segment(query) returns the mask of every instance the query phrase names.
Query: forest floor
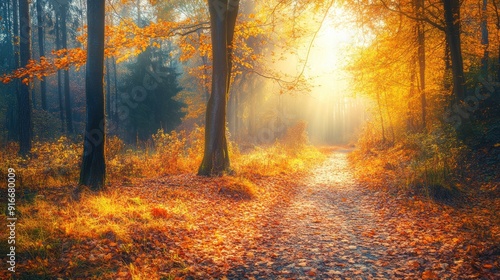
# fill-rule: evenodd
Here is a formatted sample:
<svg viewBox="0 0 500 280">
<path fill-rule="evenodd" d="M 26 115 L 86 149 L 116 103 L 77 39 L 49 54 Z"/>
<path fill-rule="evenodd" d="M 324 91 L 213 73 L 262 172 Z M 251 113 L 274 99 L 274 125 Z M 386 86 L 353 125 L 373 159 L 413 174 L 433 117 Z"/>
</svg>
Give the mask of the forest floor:
<svg viewBox="0 0 500 280">
<path fill-rule="evenodd" d="M 112 187 L 101 195 L 83 193 L 79 201 L 72 200 L 69 188 L 44 189 L 37 192 L 33 202 L 21 209 L 19 239 L 30 237 L 19 245 L 23 248 L 18 254 L 17 279 L 176 279 L 473 279 L 500 279 L 500 198 L 479 196 L 464 197 L 462 202 L 449 205 L 418 197 L 410 197 L 382 190 L 369 189 L 356 183 L 347 161 L 348 149 L 338 148 L 330 152 L 325 161 L 307 173 L 266 177 L 261 176 L 208 178 L 187 174 L 151 179 L 140 179 Z M 5 268 L 0 274 L 0 278 L 8 275 Z"/>
</svg>

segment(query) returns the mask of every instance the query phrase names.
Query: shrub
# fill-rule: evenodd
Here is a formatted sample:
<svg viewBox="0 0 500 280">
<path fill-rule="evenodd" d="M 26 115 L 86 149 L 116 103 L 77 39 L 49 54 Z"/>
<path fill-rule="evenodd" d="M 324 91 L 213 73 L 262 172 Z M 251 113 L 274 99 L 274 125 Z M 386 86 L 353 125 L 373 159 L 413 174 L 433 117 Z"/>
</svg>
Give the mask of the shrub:
<svg viewBox="0 0 500 280">
<path fill-rule="evenodd" d="M 257 147 L 249 153 L 241 156 L 236 164 L 240 172 L 248 174 L 256 174 L 264 176 L 271 176 L 279 174 L 286 174 L 304 171 L 311 166 L 325 158 L 316 148 L 308 145 L 307 131 L 305 122 L 300 122 L 289 128 L 281 139 L 271 146 L 265 148 Z"/>
<path fill-rule="evenodd" d="M 401 138 L 393 145 L 376 145 L 369 130 L 365 131 L 358 143 L 358 149 L 349 156 L 351 162 L 355 167 L 357 177 L 363 182 L 373 187 L 388 187 L 417 190 L 435 198 L 447 198 L 457 191 L 456 184 L 459 171 L 459 163 L 463 161 L 465 146 L 458 140 L 452 128 L 439 126 L 426 133 L 410 133 Z"/>
</svg>

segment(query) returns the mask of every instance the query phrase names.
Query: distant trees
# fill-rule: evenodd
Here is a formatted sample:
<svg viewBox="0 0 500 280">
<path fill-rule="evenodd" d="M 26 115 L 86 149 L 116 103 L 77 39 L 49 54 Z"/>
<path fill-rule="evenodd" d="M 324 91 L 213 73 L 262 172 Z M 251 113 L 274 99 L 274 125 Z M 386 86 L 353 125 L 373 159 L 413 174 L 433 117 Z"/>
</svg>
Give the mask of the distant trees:
<svg viewBox="0 0 500 280">
<path fill-rule="evenodd" d="M 86 91 L 86 123 L 84 139 L 84 149 L 79 184 L 88 186 L 93 190 L 100 190 L 104 188 L 105 184 L 106 167 L 104 151 L 105 143 L 105 112 L 104 89 L 103 79 L 104 77 L 104 59 L 105 1 L 97 0 L 87 0 L 87 25 L 88 30 L 87 53 L 87 60 L 85 81 Z"/>
<path fill-rule="evenodd" d="M 164 64 L 168 59 L 168 53 L 165 53 L 160 50 L 149 47 L 143 52 L 137 56 L 137 60 L 128 66 L 130 74 L 124 75 L 124 85 L 121 91 L 122 115 L 128 117 L 120 124 L 126 136 L 127 141 L 134 143 L 137 139 L 143 141 L 148 139 L 160 129 L 167 131 L 171 131 L 180 124 L 182 118 L 185 114 L 182 110 L 185 104 L 173 99 L 182 89 L 179 86 L 177 80 L 178 75 L 175 71 L 175 67 L 168 67 Z"/>
</svg>

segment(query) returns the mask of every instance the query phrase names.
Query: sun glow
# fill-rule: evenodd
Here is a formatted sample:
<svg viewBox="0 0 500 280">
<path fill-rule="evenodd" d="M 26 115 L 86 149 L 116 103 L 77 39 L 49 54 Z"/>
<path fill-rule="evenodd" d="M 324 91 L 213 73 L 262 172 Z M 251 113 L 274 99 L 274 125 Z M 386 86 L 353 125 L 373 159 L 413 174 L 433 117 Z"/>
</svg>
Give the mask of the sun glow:
<svg viewBox="0 0 500 280">
<path fill-rule="evenodd" d="M 361 31 L 355 24 L 355 16 L 340 7 L 330 9 L 330 13 L 323 23 L 314 40 L 309 52 L 309 58 L 307 62 L 307 71 L 303 74 L 315 85 L 307 99 L 307 112 L 304 117 L 309 125 L 309 133 L 312 141 L 317 144 L 347 143 L 352 139 L 356 131 L 368 116 L 364 113 L 365 101 L 357 97 L 351 86 L 353 81 L 345 69 L 354 50 L 361 47 L 366 46 L 368 36 Z"/>
</svg>

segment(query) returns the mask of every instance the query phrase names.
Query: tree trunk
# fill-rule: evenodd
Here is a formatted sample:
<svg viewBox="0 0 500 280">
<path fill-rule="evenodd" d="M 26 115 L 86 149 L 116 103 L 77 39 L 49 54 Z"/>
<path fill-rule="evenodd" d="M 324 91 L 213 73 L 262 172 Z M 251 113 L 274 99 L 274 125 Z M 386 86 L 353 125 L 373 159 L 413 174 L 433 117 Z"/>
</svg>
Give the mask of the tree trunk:
<svg viewBox="0 0 500 280">
<path fill-rule="evenodd" d="M 113 76 L 114 80 L 113 82 L 114 86 L 113 92 L 114 90 L 114 99 L 113 97 L 114 102 L 114 106 L 113 110 L 114 114 L 113 120 L 114 119 L 116 126 L 117 124 L 116 128 L 118 128 L 118 113 L 117 115 L 118 109 L 117 111 L 118 98 L 117 73 L 116 61 L 114 57 L 112 59 L 113 70 L 114 74 Z"/>
<path fill-rule="evenodd" d="M 110 74 L 109 59 L 106 59 L 106 102 L 106 114 L 108 117 L 112 115 L 111 108 L 111 79 Z"/>
<path fill-rule="evenodd" d="M 415 129 L 415 125 L 413 117 L 413 100 L 416 92 L 415 87 L 416 89 L 416 71 L 417 73 L 416 67 L 417 55 L 412 55 L 412 57 L 410 63 L 410 85 L 408 97 L 407 112 L 407 130 L 413 132 Z"/>
<path fill-rule="evenodd" d="M 64 133 L 65 129 L 64 107 L 62 87 L 62 71 L 58 69 L 57 72 L 57 85 L 60 114 L 59 113 L 61 124 L 61 132 Z M 55 21 L 56 19 L 55 26 L 55 33 L 56 37 L 55 41 L 56 47 L 57 50 L 61 49 L 60 22 L 58 13 L 56 11 Z"/>
<path fill-rule="evenodd" d="M 105 185 L 105 176 L 106 170 L 104 150 L 105 146 L 105 107 L 103 82 L 104 74 L 104 43 L 105 13 L 105 1 L 97 0 L 87 0 L 87 11 L 88 39 L 86 73 L 86 123 L 84 143 L 84 151 L 79 184 L 88 186 L 93 190 L 102 190 Z"/>
<path fill-rule="evenodd" d="M 427 105 L 426 96 L 426 92 L 425 71 L 426 67 L 425 44 L 425 25 L 423 20 L 419 20 L 417 23 L 417 37 L 418 47 L 417 51 L 418 55 L 419 73 L 419 84 L 421 107 L 422 129 L 425 130 L 426 128 L 426 109 Z M 424 17 L 424 0 L 416 0 L 416 10 L 418 19 Z"/>
<path fill-rule="evenodd" d="M 19 88 L 18 99 L 19 129 L 20 155 L 26 155 L 31 151 L 32 127 L 32 122 L 31 117 L 32 111 L 30 99 L 29 89 L 28 85 L 24 83 L 20 83 Z M 31 43 L 29 5 L 28 0 L 18 0 L 19 12 L 19 18 L 22 19 L 20 31 L 20 65 L 25 67 L 30 59 L 30 45 Z"/>
<path fill-rule="evenodd" d="M 13 20 L 12 29 L 12 38 L 13 64 L 13 69 L 17 69 L 20 67 L 19 42 L 19 16 L 18 0 L 12 0 L 12 22 Z M 18 119 L 19 113 L 15 111 L 12 107 L 18 107 L 17 102 L 13 102 L 11 107 L 9 105 L 10 114 L 8 114 L 9 118 L 9 122 L 8 129 L 9 127 L 8 139 L 17 141 L 19 138 L 19 121 Z M 14 82 L 16 100 L 19 95 L 20 85 L 19 79 L 15 79 Z"/>
<path fill-rule="evenodd" d="M 13 17 L 13 34 L 12 38 L 13 40 L 14 62 L 14 69 L 18 69 L 20 67 L 19 40 L 19 9 L 18 0 L 13 0 L 13 5 L 12 9 Z M 18 88 L 18 85 L 15 87 Z"/>
<path fill-rule="evenodd" d="M 383 114 L 381 100 L 380 93 L 381 92 L 377 91 L 377 101 L 378 109 L 380 117 L 381 125 L 382 134 L 382 138 L 384 145 L 387 141 L 386 140 L 385 132 L 385 128 Z"/>
<path fill-rule="evenodd" d="M 206 115 L 205 138 L 205 148 L 203 160 L 197 175 L 210 176 L 219 176 L 226 172 L 230 172 L 230 164 L 227 145 L 226 132 L 226 113 L 232 65 L 231 60 L 232 53 L 231 49 L 234 33 L 235 24 L 238 12 L 239 0 L 209 0 L 208 4 L 210 13 L 212 44 L 213 63 L 212 82 L 211 94 L 208 102 Z"/>
<path fill-rule="evenodd" d="M 64 97 L 65 101 L 66 121 L 67 134 L 73 134 L 74 130 L 73 131 L 72 112 L 70 94 L 70 82 L 69 71 L 67 68 L 64 72 Z M 61 31 L 62 47 L 63 49 L 67 49 L 67 15 L 68 11 L 66 10 L 70 7 L 66 6 L 61 9 L 61 23 L 60 21 L 61 26 L 60 31 Z"/>
<path fill-rule="evenodd" d="M 460 31 L 460 5 L 459 0 L 443 0 L 444 6 L 446 40 L 448 44 L 450 51 L 451 62 L 453 82 L 453 96 L 456 102 L 462 102 L 465 98 L 465 80 L 463 68 L 463 61 L 461 48 Z"/>
<path fill-rule="evenodd" d="M 39 52 L 39 56 L 41 57 L 45 56 L 44 45 L 44 32 L 43 23 L 42 4 L 42 0 L 37 0 L 36 3 L 37 20 L 38 28 L 38 38 Z M 41 81 L 40 85 L 41 89 L 41 105 L 43 110 L 47 110 L 47 102 L 46 91 L 47 87 L 45 78 L 44 77 Z"/>
<path fill-rule="evenodd" d="M 487 23 L 487 6 L 488 2 L 487 0 L 483 0 L 482 2 L 481 19 L 481 43 L 483 46 L 483 56 L 481 60 L 481 73 L 484 79 L 488 79 L 488 71 L 489 65 L 488 67 L 489 57 L 489 33 Z"/>
</svg>

